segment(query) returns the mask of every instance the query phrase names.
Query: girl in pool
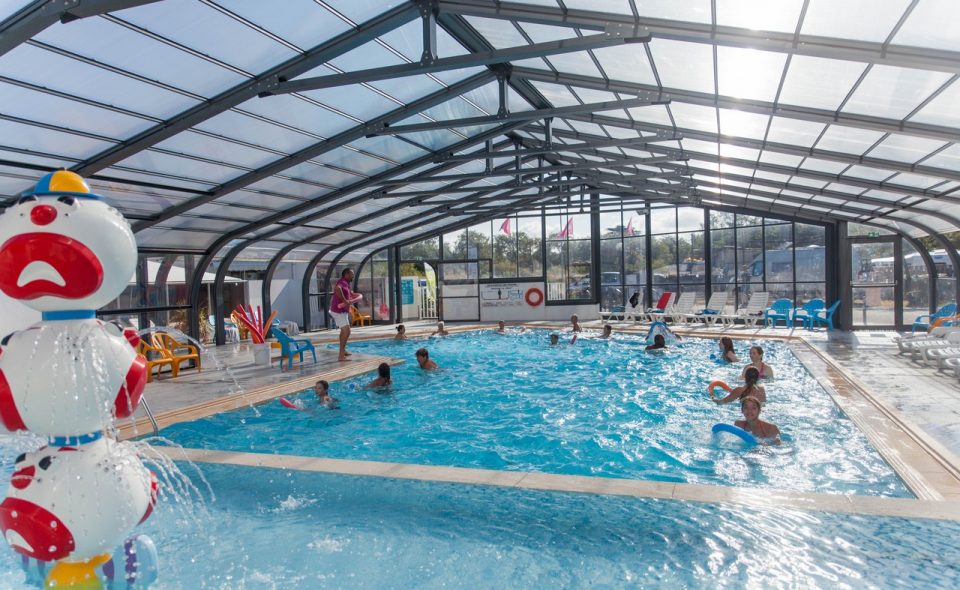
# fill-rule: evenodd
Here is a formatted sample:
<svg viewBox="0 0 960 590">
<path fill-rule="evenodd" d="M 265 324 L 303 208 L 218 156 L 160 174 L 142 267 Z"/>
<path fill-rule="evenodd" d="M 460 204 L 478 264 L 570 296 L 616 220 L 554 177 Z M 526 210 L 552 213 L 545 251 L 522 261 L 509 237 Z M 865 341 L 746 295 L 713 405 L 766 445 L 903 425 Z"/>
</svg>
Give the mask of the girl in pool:
<svg viewBox="0 0 960 590">
<path fill-rule="evenodd" d="M 725 336 L 720 338 L 719 343 L 721 351 L 721 358 L 728 362 L 739 362 L 739 359 L 734 350 L 733 346 L 733 342 L 731 338 Z"/>
<path fill-rule="evenodd" d="M 394 339 L 397 340 L 403 340 L 407 339 L 406 333 L 406 329 L 404 324 L 399 324 L 396 328 L 397 333 Z"/>
<path fill-rule="evenodd" d="M 746 373 L 751 368 L 755 368 L 759 374 L 759 378 L 765 378 L 770 379 L 774 378 L 774 372 L 773 368 L 763 362 L 763 356 L 764 352 L 761 346 L 752 346 L 749 352 L 751 363 L 745 367 L 741 375 L 741 379 L 746 379 Z"/>
<path fill-rule="evenodd" d="M 330 396 L 329 391 L 329 383 L 325 380 L 320 380 L 316 382 L 314 389 L 317 396 L 319 405 L 324 406 L 330 409 L 335 409 L 339 408 L 339 400 Z"/>
<path fill-rule="evenodd" d="M 754 435 L 761 443 L 770 444 L 780 444 L 779 434 L 780 434 L 779 428 L 774 424 L 760 420 L 761 402 L 756 398 L 752 396 L 747 396 L 742 398 L 741 403 L 741 409 L 744 419 L 735 421 L 736 426 Z"/>
<path fill-rule="evenodd" d="M 765 403 L 767 399 L 764 387 L 757 384 L 759 377 L 759 373 L 757 369 L 753 367 L 748 367 L 745 372 L 745 378 L 746 384 L 734 389 L 725 397 L 721 399 L 716 397 L 712 389 L 710 393 L 712 399 L 718 404 L 724 404 L 733 402 L 748 397 L 752 397 L 756 399 L 761 403 Z"/>
<path fill-rule="evenodd" d="M 392 383 L 390 365 L 386 363 L 381 363 L 378 367 L 378 377 L 366 386 L 367 389 L 371 388 L 384 387 L 391 385 Z"/>
</svg>

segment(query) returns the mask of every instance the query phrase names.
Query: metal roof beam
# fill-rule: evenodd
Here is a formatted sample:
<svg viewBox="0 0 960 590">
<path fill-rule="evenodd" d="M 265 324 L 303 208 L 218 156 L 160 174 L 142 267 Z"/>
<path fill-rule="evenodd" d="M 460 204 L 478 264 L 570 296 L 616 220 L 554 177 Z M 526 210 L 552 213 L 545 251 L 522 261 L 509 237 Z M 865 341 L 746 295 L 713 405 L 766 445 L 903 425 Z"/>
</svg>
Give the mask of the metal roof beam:
<svg viewBox="0 0 960 590">
<path fill-rule="evenodd" d="M 167 209 L 147 222 L 141 222 L 134 225 L 134 232 L 140 231 L 214 200 L 225 195 L 322 154 L 343 146 L 364 136 L 365 125 L 357 125 L 332 137 L 231 180 L 205 194 Z M 442 90 L 426 96 L 377 118 L 375 122 L 385 122 L 404 119 L 470 91 L 490 81 L 495 76 L 490 72 L 486 71 L 467 78 Z"/>
<path fill-rule="evenodd" d="M 84 18 L 152 3 L 158 0 L 39 0 L 31 3 L 7 18 L 0 23 L 0 57 L 20 44 L 25 42 L 57 22 L 65 23 Z"/>
<path fill-rule="evenodd" d="M 347 31 L 241 84 L 227 90 L 209 100 L 160 123 L 72 167 L 72 170 L 83 176 L 88 176 L 228 110 L 279 84 L 281 78 L 293 78 L 354 49 L 417 18 L 417 2 L 404 2 L 399 6 L 363 23 L 353 30 Z"/>
<path fill-rule="evenodd" d="M 541 155 L 552 154 L 562 151 L 582 151 L 603 148 L 615 148 L 624 147 L 643 150 L 647 144 L 665 141 L 674 141 L 683 139 L 682 135 L 662 132 L 655 136 L 630 139 L 619 139 L 570 145 L 551 142 L 548 146 L 521 150 L 483 151 L 466 154 L 456 155 L 451 151 L 446 151 L 437 156 L 433 161 L 438 162 L 466 162 L 480 159 L 495 158 L 504 158 L 519 155 L 523 156 L 530 155 Z M 550 130 L 550 126 L 545 126 L 545 130 Z"/>
<path fill-rule="evenodd" d="M 443 121 L 401 125 L 391 125 L 387 123 L 372 123 L 367 126 L 366 137 L 411 133 L 433 130 L 455 128 L 511 122 L 533 121 L 539 119 L 604 111 L 624 109 L 663 104 L 669 104 L 669 99 L 664 99 L 658 96 L 654 101 L 643 98 L 630 99 L 619 101 L 610 101 L 563 107 L 541 109 L 496 115 L 469 117 Z"/>
<path fill-rule="evenodd" d="M 420 62 L 368 69 L 344 73 L 285 81 L 281 81 L 276 87 L 264 92 L 259 96 L 266 96 L 356 84 L 481 66 L 507 63 L 524 59 L 583 51 L 632 43 L 645 43 L 650 41 L 650 36 L 634 36 L 631 29 L 619 26 L 610 26 L 604 33 L 586 36 L 486 51 L 453 57 L 421 60 Z"/>
<path fill-rule="evenodd" d="M 629 15 L 506 2 L 491 2 L 487 0 L 440 0 L 439 5 L 440 14 L 454 14 L 592 30 L 603 30 L 612 23 L 634 27 L 636 34 L 649 34 L 656 38 L 760 50 L 907 68 L 960 73 L 960 52 L 888 44 L 774 31 L 758 31 L 744 28 L 655 18 L 639 18 Z"/>
<path fill-rule="evenodd" d="M 693 130 L 681 129 L 686 138 L 792 155 L 803 157 L 809 157 L 852 165 L 860 165 L 894 172 L 902 172 L 960 181 L 960 173 L 942 169 L 902 163 L 784 144 L 741 138 L 736 138 Z M 885 182 L 874 182 L 847 176 L 812 171 L 803 169 L 722 157 L 722 162 L 827 181 L 930 198 L 938 198 L 942 196 L 939 192 Z M 679 150 L 662 146 L 651 146 L 646 151 L 665 154 L 672 154 L 718 162 L 718 156 L 684 149 Z M 588 119 L 596 123 L 628 128 L 652 127 L 646 124 L 634 124 L 628 121 L 605 117 L 593 116 Z M 554 135 L 586 141 L 605 138 L 595 135 L 555 130 Z M 597 155 L 616 157 L 612 152 Z M 571 118 L 581 120 L 580 116 Z"/>
<path fill-rule="evenodd" d="M 753 113 L 826 124 L 834 124 L 889 133 L 894 133 L 951 142 L 956 142 L 960 133 L 957 129 L 944 126 L 903 121 L 861 114 L 842 113 L 835 111 L 756 100 L 736 98 L 708 93 L 671 88 L 660 89 L 655 85 L 626 82 L 574 74 L 544 71 L 525 67 L 513 67 L 512 76 L 529 80 L 559 84 L 604 91 L 634 94 L 638 92 L 653 93 L 660 91 L 674 101 L 710 107 L 716 107 Z"/>
</svg>

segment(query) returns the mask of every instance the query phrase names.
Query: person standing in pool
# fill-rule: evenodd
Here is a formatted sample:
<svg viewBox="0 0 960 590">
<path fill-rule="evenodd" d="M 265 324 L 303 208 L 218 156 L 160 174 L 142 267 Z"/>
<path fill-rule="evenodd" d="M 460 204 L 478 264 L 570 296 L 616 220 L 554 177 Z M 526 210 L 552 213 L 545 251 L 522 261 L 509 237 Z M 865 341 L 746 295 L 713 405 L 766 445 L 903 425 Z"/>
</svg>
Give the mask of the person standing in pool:
<svg viewBox="0 0 960 590">
<path fill-rule="evenodd" d="M 447 336 L 451 333 L 445 329 L 443 321 L 438 321 L 436 325 L 436 329 L 430 336 Z"/>
<path fill-rule="evenodd" d="M 612 333 L 612 326 L 609 324 L 604 324 L 602 333 L 600 337 L 602 339 L 608 339 L 611 337 Z"/>
<path fill-rule="evenodd" d="M 720 338 L 719 343 L 721 351 L 721 359 L 727 362 L 739 362 L 739 358 L 736 354 L 733 347 L 733 342 L 731 338 L 725 336 Z"/>
<path fill-rule="evenodd" d="M 764 352 L 762 347 L 756 345 L 751 347 L 749 353 L 751 361 L 744 369 L 741 375 L 741 379 L 746 379 L 746 373 L 751 368 L 755 368 L 758 372 L 759 378 L 774 379 L 774 371 L 772 367 L 763 362 L 763 358 Z"/>
<path fill-rule="evenodd" d="M 577 333 L 582 332 L 582 328 L 579 323 L 579 319 L 577 314 L 573 314 L 570 319 L 572 326 L 572 332 Z"/>
<path fill-rule="evenodd" d="M 397 340 L 406 340 L 407 338 L 406 333 L 406 329 L 404 324 L 399 324 L 396 328 L 397 333 L 394 339 Z"/>
<path fill-rule="evenodd" d="M 555 333 L 551 333 L 553 334 L 550 334 L 550 345 L 553 346 L 557 346 L 559 342 L 559 335 Z"/>
<path fill-rule="evenodd" d="M 501 319 L 498 323 L 498 326 L 497 333 L 501 334 L 505 334 L 506 332 L 505 322 Z"/>
<path fill-rule="evenodd" d="M 378 367 L 378 377 L 372 381 L 372 382 L 365 386 L 366 389 L 382 387 L 392 385 L 391 372 L 390 364 L 384 363 L 380 363 Z"/>
<path fill-rule="evenodd" d="M 780 444 L 779 436 L 780 432 L 779 428 L 774 424 L 760 420 L 761 402 L 756 398 L 752 396 L 746 396 L 741 399 L 741 411 L 744 417 L 744 420 L 737 420 L 734 425 L 752 434 L 757 438 L 759 442 L 767 444 Z"/>
<path fill-rule="evenodd" d="M 340 278 L 336 284 L 331 302 L 330 313 L 340 330 L 338 363 L 346 360 L 352 354 L 345 349 L 351 333 L 350 306 L 362 299 L 362 294 L 351 292 L 350 283 L 354 277 L 354 270 L 348 267 L 343 270 Z"/>
<path fill-rule="evenodd" d="M 766 403 L 767 399 L 765 388 L 758 384 L 759 377 L 759 373 L 757 369 L 753 367 L 748 367 L 745 372 L 745 378 L 746 384 L 734 389 L 724 398 L 717 398 L 711 389 L 711 398 L 718 404 L 724 404 L 733 402 L 748 397 L 752 397 L 756 399 L 761 403 Z"/>
<path fill-rule="evenodd" d="M 437 363 L 429 358 L 429 351 L 425 348 L 420 348 L 415 353 L 417 361 L 421 369 L 428 370 L 435 370 L 440 368 Z"/>
</svg>

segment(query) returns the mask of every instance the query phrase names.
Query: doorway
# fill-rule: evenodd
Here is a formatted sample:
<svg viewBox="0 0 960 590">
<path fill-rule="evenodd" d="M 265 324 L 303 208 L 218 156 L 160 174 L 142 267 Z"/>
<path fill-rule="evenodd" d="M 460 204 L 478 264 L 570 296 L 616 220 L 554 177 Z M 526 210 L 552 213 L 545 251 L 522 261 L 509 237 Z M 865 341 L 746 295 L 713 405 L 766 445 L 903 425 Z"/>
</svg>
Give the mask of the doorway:
<svg viewBox="0 0 960 590">
<path fill-rule="evenodd" d="M 894 237 L 875 237 L 863 238 L 849 238 L 851 279 L 849 283 L 849 301 L 851 301 L 852 325 L 853 329 L 872 329 L 903 330 L 903 293 L 900 277 L 902 277 L 902 241 Z"/>
</svg>

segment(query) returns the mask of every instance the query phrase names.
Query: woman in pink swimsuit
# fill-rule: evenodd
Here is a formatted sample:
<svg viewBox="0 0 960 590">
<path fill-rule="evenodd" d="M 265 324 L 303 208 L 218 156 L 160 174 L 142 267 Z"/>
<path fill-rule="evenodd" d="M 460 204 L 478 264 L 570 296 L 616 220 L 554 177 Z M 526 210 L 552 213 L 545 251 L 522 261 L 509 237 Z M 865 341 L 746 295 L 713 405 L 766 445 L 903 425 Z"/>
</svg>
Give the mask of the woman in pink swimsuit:
<svg viewBox="0 0 960 590">
<path fill-rule="evenodd" d="M 338 361 L 346 361 L 350 353 L 346 351 L 346 345 L 351 332 L 350 306 L 362 298 L 361 294 L 352 292 L 349 286 L 354 277 L 354 270 L 348 267 L 342 271 L 341 276 L 335 287 L 331 301 L 330 312 L 336 324 L 340 328 Z"/>
</svg>

